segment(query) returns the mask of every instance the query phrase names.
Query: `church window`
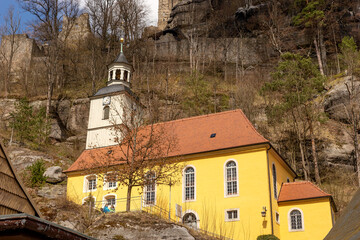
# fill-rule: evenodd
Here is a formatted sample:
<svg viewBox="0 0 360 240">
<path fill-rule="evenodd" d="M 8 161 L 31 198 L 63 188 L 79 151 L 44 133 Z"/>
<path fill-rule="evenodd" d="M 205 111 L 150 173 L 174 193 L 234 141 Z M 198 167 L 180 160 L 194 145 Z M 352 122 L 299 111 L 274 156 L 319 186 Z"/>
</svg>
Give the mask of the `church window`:
<svg viewBox="0 0 360 240">
<path fill-rule="evenodd" d="M 103 189 L 113 189 L 117 187 L 117 177 L 115 173 L 110 172 L 108 174 L 107 172 L 105 179 L 106 183 L 105 184 L 105 188 Z"/>
<path fill-rule="evenodd" d="M 96 175 L 89 175 L 84 178 L 84 192 L 88 192 L 95 191 L 97 188 L 97 182 Z"/>
<path fill-rule="evenodd" d="M 187 225 L 188 226 L 193 228 L 197 228 L 198 226 L 198 220 L 196 216 L 193 212 L 189 212 L 184 215 L 182 221 L 183 219 L 183 224 Z"/>
<path fill-rule="evenodd" d="M 109 195 L 104 197 L 105 199 L 106 200 L 102 202 L 105 204 L 107 204 L 110 206 L 108 207 L 113 206 L 115 207 L 116 205 L 116 196 L 114 195 Z"/>
<path fill-rule="evenodd" d="M 225 168 L 226 193 L 226 196 L 233 196 L 238 194 L 238 182 L 237 169 L 237 165 L 234 160 L 233 162 L 232 160 L 226 163 Z"/>
<path fill-rule="evenodd" d="M 96 207 L 95 206 L 96 198 L 92 196 L 87 196 L 89 197 L 85 197 L 82 201 L 82 205 L 86 206 L 90 206 L 92 208 Z"/>
<path fill-rule="evenodd" d="M 289 230 L 292 231 L 296 231 L 303 230 L 304 228 L 303 219 L 303 215 L 300 209 L 292 209 L 294 210 L 290 210 L 289 217 Z"/>
<path fill-rule="evenodd" d="M 187 201 L 195 200 L 195 171 L 193 167 L 187 167 L 185 170 L 184 181 L 185 179 L 184 191 L 185 195 L 184 196 L 184 200 Z"/>
<path fill-rule="evenodd" d="M 128 71 L 125 70 L 124 72 L 124 76 L 123 80 L 126 81 L 128 81 Z"/>
<path fill-rule="evenodd" d="M 104 120 L 109 119 L 110 109 L 110 107 L 109 106 L 105 106 L 103 109 L 103 118 Z"/>
<path fill-rule="evenodd" d="M 277 177 L 275 164 L 273 163 L 272 167 L 273 181 L 273 182 L 274 198 L 277 199 Z"/>
<path fill-rule="evenodd" d="M 120 80 L 121 71 L 122 70 L 118 69 L 116 70 L 116 74 L 115 78 L 116 80 Z"/>
<path fill-rule="evenodd" d="M 110 71 L 109 81 L 110 79 L 110 82 L 113 78 L 113 71 Z"/>
<path fill-rule="evenodd" d="M 155 173 L 151 172 L 149 172 L 148 174 L 147 172 L 146 179 L 147 183 L 145 186 L 144 191 L 145 205 L 153 205 L 155 204 L 156 194 L 156 188 L 155 177 Z"/>
<path fill-rule="evenodd" d="M 239 220 L 239 209 L 229 209 L 225 210 L 225 221 L 235 221 Z"/>
</svg>

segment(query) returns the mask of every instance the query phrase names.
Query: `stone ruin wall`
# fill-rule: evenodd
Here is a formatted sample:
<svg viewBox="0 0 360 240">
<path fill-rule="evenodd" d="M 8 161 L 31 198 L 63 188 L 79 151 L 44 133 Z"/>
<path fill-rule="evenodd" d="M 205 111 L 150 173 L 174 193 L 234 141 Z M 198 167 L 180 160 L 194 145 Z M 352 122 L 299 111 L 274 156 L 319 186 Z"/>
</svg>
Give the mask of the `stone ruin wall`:
<svg viewBox="0 0 360 240">
<path fill-rule="evenodd" d="M 259 64 L 267 61 L 276 54 L 270 47 L 266 47 L 268 43 L 267 39 L 263 38 L 209 38 L 201 37 L 195 40 L 196 44 L 193 53 L 202 63 L 203 59 L 207 62 L 225 62 L 225 58 L 228 63 L 237 63 L 246 66 Z M 153 42 L 157 60 L 178 61 L 189 61 L 190 51 L 190 43 L 187 39 L 177 40 L 170 34 L 163 35 L 157 40 Z"/>
<path fill-rule="evenodd" d="M 182 0 L 159 0 L 158 17 L 158 27 L 160 30 L 164 30 L 167 25 L 168 20 L 170 19 L 170 15 L 173 7 L 181 1 Z"/>
<path fill-rule="evenodd" d="M 30 38 L 27 34 L 17 34 L 14 36 L 13 61 L 12 68 L 11 70 L 16 78 L 19 78 L 20 73 L 25 71 L 29 69 L 32 63 L 34 57 L 38 57 L 43 55 L 43 49 L 36 44 L 35 40 Z M 3 36 L 0 47 L 1 57 L 0 55 L 2 61 L 8 61 L 11 53 L 11 36 Z"/>
</svg>

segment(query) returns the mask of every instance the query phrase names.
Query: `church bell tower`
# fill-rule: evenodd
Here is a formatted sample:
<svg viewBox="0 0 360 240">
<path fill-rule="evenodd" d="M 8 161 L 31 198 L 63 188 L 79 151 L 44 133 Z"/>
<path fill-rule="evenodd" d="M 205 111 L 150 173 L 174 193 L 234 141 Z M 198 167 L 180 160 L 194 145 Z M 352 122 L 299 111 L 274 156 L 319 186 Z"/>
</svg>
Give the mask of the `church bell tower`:
<svg viewBox="0 0 360 240">
<path fill-rule="evenodd" d="M 107 86 L 98 90 L 90 99 L 90 108 L 86 144 L 86 149 L 105 147 L 118 144 L 116 140 L 116 131 L 114 130 L 115 126 L 122 124 L 124 112 L 124 109 L 128 107 L 140 109 L 141 104 L 139 104 L 138 99 L 135 94 L 131 90 L 131 79 L 133 71 L 133 67 L 127 60 L 123 52 L 123 39 L 121 39 L 121 50 L 118 56 L 108 67 L 108 75 Z"/>
</svg>

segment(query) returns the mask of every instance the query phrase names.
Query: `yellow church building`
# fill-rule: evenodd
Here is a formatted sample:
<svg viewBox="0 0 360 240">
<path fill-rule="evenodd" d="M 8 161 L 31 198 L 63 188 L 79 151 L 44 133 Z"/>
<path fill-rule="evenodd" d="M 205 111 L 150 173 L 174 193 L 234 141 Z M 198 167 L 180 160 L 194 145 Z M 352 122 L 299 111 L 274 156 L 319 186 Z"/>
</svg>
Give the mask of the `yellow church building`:
<svg viewBox="0 0 360 240">
<path fill-rule="evenodd" d="M 255 239 L 261 235 L 272 234 L 282 240 L 302 240 L 306 239 L 317 240 L 323 239 L 333 226 L 335 207 L 332 197 L 310 182 L 295 182 L 296 173 L 263 136 L 259 134 L 240 109 L 161 123 L 154 127 L 161 126 L 176 137 L 176 148 L 168 152 L 169 163 L 174 159 L 183 163 L 179 181 L 173 185 L 163 185 L 153 182 L 141 187 L 132 188 L 132 197 L 142 199 L 140 203 L 131 205 L 133 211 L 157 205 L 170 211 L 170 217 L 192 227 L 215 233 L 230 239 Z M 123 106 L 130 102 L 141 108 L 136 97 L 131 91 L 130 79 L 132 68 L 121 51 L 119 56 L 109 68 L 108 86 L 100 90 L 91 98 L 87 142 L 86 148 L 70 168 L 65 171 L 68 177 L 67 188 L 67 198 L 81 205 L 92 197 L 96 208 L 102 208 L 106 202 L 115 207 L 115 211 L 125 211 L 125 202 L 119 200 L 127 197 L 127 189 L 112 178 L 103 175 L 111 175 L 111 172 L 100 172 L 100 166 L 110 166 L 123 163 L 114 161 L 114 157 L 121 152 L 111 132 L 114 124 L 121 124 L 121 119 L 117 117 Z"/>
</svg>

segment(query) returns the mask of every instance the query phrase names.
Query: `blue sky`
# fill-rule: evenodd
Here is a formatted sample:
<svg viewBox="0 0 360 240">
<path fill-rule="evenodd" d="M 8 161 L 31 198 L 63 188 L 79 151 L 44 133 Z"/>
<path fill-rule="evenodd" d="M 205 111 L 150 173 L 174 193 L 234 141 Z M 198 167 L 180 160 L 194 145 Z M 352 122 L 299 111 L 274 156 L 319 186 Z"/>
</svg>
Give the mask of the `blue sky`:
<svg viewBox="0 0 360 240">
<path fill-rule="evenodd" d="M 33 19 L 33 16 L 30 14 L 21 9 L 19 5 L 17 0 L 0 0 L 0 26 L 3 25 L 4 21 L 4 17 L 7 13 L 8 9 L 11 5 L 14 6 L 15 12 L 19 14 L 21 18 L 22 31 L 26 31 L 27 29 L 27 23 Z M 145 7 L 148 12 L 148 16 L 149 20 L 148 23 L 152 25 L 156 25 L 157 23 L 157 18 L 158 0 L 144 0 Z M 85 1 L 81 0 L 81 3 Z"/>
</svg>

